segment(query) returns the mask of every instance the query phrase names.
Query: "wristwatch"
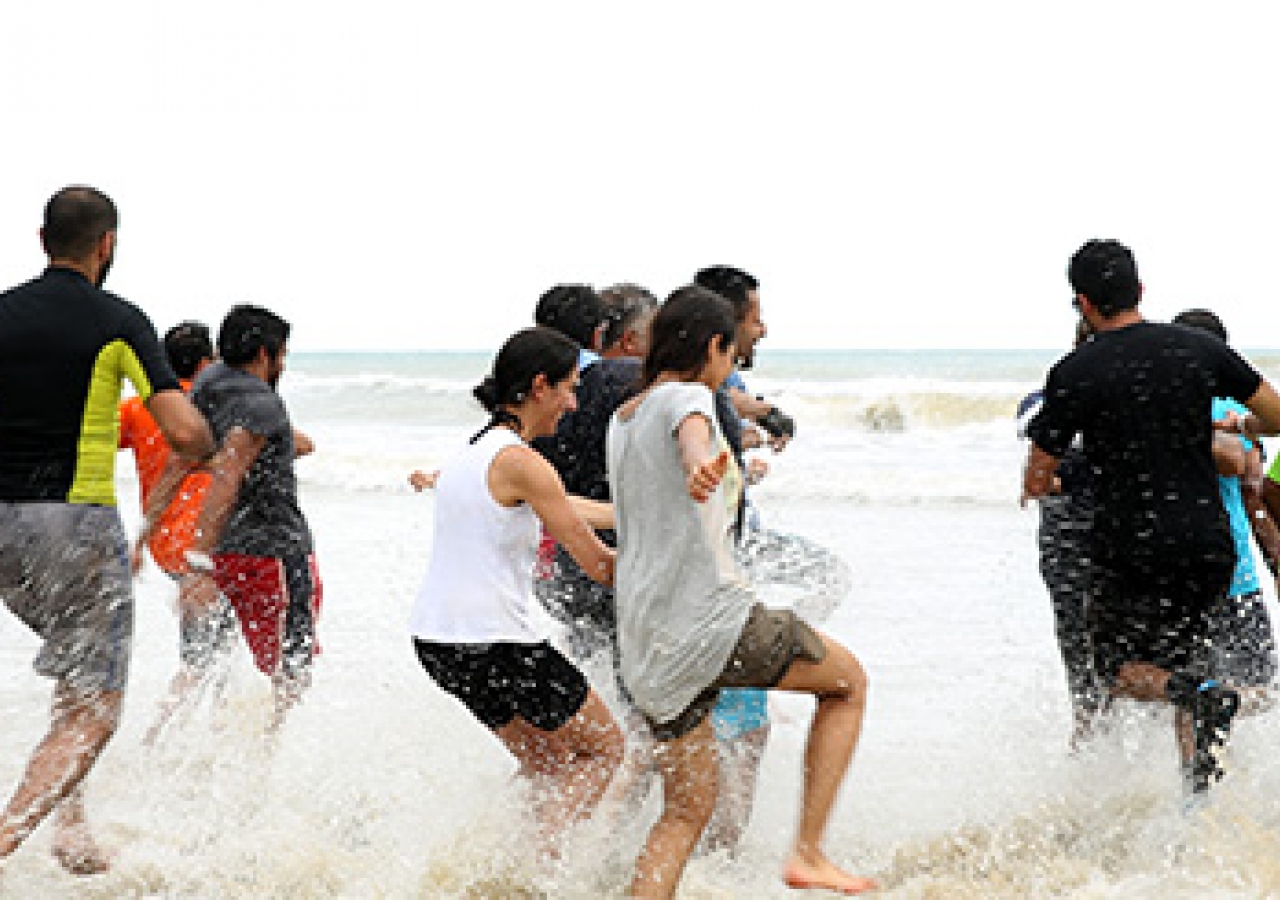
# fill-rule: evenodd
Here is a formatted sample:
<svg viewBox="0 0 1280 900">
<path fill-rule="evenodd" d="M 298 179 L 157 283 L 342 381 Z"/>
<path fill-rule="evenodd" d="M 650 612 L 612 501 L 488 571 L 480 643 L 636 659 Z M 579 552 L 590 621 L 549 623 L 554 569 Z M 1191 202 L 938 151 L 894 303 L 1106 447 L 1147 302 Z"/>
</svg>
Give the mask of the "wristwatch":
<svg viewBox="0 0 1280 900">
<path fill-rule="evenodd" d="M 208 573 L 212 574 L 216 568 L 213 560 L 207 553 L 195 550 L 187 550 L 184 554 L 185 559 L 189 568 L 194 572 Z"/>
</svg>

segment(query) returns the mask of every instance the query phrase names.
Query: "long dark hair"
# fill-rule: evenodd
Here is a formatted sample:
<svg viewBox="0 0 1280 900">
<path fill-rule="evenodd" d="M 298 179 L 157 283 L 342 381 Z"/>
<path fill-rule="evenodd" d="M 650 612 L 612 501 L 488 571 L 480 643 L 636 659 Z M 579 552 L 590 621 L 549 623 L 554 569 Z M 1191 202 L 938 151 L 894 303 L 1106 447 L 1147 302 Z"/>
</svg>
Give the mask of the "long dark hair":
<svg viewBox="0 0 1280 900">
<path fill-rule="evenodd" d="M 473 395 L 491 415 L 489 422 L 470 439 L 473 444 L 489 430 L 500 424 L 509 424 L 519 428 L 521 423 L 508 407 L 520 404 L 527 396 L 537 375 L 543 374 L 550 383 L 558 383 L 572 372 L 578 361 L 579 347 L 572 339 L 550 328 L 537 326 L 520 330 L 506 341 L 495 358 L 491 373 L 473 389 Z"/>
<path fill-rule="evenodd" d="M 735 341 L 736 327 L 733 306 L 728 300 L 707 288 L 691 285 L 675 290 L 657 311 L 651 325 L 650 346 L 644 362 L 642 381 L 644 387 L 651 385 L 662 371 L 672 371 L 692 376 L 705 364 L 708 344 L 714 338 L 719 338 L 719 347 L 723 348 Z"/>
</svg>

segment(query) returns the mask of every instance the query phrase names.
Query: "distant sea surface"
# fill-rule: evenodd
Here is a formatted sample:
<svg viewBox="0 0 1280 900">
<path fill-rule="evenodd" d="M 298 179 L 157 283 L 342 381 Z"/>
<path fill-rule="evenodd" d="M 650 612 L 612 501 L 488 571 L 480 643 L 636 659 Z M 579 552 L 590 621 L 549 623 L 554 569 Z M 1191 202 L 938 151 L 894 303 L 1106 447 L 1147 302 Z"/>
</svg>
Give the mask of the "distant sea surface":
<svg viewBox="0 0 1280 900">
<path fill-rule="evenodd" d="M 777 351 L 763 349 L 753 369 L 743 373 L 751 390 L 769 398 L 797 420 L 800 438 L 787 453 L 774 459 L 777 477 L 765 482 L 763 493 L 797 497 L 817 492 L 826 497 L 885 503 L 1002 503 L 1008 500 L 1021 451 L 1014 435 L 1014 413 L 1019 399 L 1040 386 L 1059 352 L 1049 350 Z M 301 466 L 302 478 L 336 487 L 372 491 L 402 484 L 405 468 L 436 465 L 486 418 L 469 393 L 489 369 L 492 352 L 463 351 L 402 353 L 296 353 L 280 386 L 297 425 L 319 439 L 327 452 Z M 1264 372 L 1280 373 L 1280 351 L 1248 354 Z"/>
</svg>

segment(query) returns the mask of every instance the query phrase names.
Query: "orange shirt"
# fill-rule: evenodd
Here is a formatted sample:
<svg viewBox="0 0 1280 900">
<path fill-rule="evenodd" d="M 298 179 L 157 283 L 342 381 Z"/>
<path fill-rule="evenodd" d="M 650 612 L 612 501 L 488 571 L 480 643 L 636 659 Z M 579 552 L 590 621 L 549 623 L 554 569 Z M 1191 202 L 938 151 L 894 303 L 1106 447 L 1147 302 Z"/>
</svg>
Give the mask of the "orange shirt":
<svg viewBox="0 0 1280 900">
<path fill-rule="evenodd" d="M 188 571 L 183 553 L 192 545 L 196 521 L 212 476 L 202 472 L 186 476 L 170 505 L 162 515 L 147 545 L 158 567 L 171 574 L 180 574 Z M 142 505 L 145 510 L 147 500 L 167 465 L 171 449 L 140 398 L 134 397 L 121 402 L 119 448 L 132 450 L 139 479 Z M 191 382 L 185 380 L 181 382 L 183 390 L 189 390 Z"/>
</svg>

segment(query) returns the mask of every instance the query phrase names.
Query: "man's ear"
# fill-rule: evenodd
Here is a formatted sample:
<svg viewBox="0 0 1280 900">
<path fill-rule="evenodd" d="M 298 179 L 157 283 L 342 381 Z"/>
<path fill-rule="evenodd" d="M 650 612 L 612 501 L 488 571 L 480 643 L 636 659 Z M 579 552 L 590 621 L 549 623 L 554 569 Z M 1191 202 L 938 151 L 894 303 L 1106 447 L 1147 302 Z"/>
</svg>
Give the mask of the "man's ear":
<svg viewBox="0 0 1280 900">
<path fill-rule="evenodd" d="M 531 384 L 529 394 L 531 398 L 538 396 L 550 387 L 550 382 L 545 373 L 539 373 L 533 377 Z"/>
</svg>

